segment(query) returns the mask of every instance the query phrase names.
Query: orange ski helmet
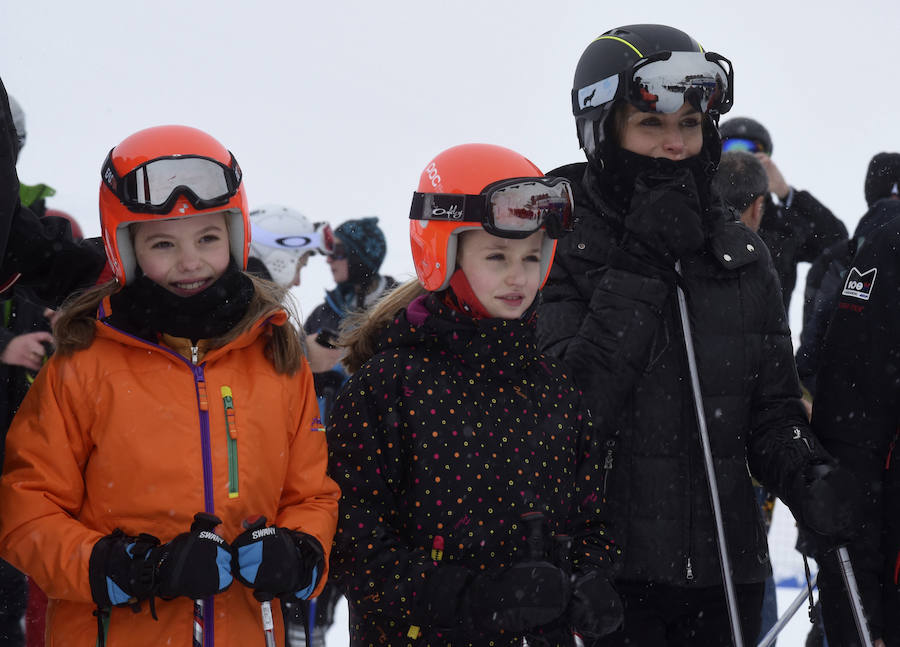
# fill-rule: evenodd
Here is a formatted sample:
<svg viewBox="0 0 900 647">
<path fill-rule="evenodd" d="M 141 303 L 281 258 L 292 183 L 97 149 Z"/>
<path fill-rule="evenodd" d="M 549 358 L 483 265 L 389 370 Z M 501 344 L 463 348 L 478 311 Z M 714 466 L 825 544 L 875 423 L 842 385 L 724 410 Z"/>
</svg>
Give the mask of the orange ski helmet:
<svg viewBox="0 0 900 647">
<path fill-rule="evenodd" d="M 465 144 L 450 148 L 437 155 L 425 168 L 420 177 L 418 191 L 414 193 L 410 214 L 410 242 L 416 273 L 421 284 L 429 291 L 439 291 L 447 288 L 455 269 L 459 233 L 473 229 L 484 229 L 494 235 L 510 238 L 524 238 L 542 228 L 545 232 L 541 253 L 541 287 L 546 283 L 556 246 L 556 239 L 573 228 L 573 202 L 571 188 L 565 179 L 547 177 L 527 158 L 507 148 L 486 144 Z"/>
<path fill-rule="evenodd" d="M 187 217 L 225 211 L 232 256 L 241 268 L 246 268 L 250 238 L 247 198 L 244 189 L 241 170 L 234 157 L 221 143 L 201 130 L 181 125 L 167 125 L 144 129 L 128 137 L 110 151 L 102 167 L 99 202 L 102 235 L 108 259 L 118 282 L 124 285 L 134 280 L 137 267 L 129 224 L 140 222 Z"/>
</svg>

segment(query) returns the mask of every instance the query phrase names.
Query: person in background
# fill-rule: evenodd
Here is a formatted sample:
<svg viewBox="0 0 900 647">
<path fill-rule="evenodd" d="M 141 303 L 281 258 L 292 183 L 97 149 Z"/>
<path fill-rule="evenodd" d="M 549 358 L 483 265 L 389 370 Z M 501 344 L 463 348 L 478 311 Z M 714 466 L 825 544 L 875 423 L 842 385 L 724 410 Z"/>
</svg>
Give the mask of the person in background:
<svg viewBox="0 0 900 647">
<path fill-rule="evenodd" d="M 53 323 L 56 351 L 37 376 L 9 430 L 0 494 L 0 555 L 33 578 L 50 598 L 46 634 L 69 644 L 132 645 L 190 644 L 192 637 L 206 647 L 247 645 L 263 638 L 260 601 L 280 597 L 304 601 L 320 591 L 327 577 L 328 555 L 337 518 L 339 487 L 326 475 L 327 447 L 300 335 L 281 306 L 283 289 L 244 273 L 251 234 L 242 172 L 233 155 L 209 134 L 184 126 L 160 126 L 133 133 L 110 151 L 102 167 L 99 196 L 101 229 L 114 279 L 69 299 Z M 282 630 L 280 608 L 273 604 L 274 624 Z"/>
<path fill-rule="evenodd" d="M 796 354 L 796 364 L 804 392 L 804 401 L 812 412 L 812 405 L 817 393 L 817 378 L 822 350 L 829 323 L 837 307 L 853 258 L 879 229 L 900 215 L 900 154 L 884 152 L 874 155 L 868 166 L 864 183 L 864 195 L 869 208 L 860 220 L 850 239 L 836 243 L 824 251 L 813 263 L 807 275 L 804 298 L 803 325 Z M 825 633 L 821 610 L 807 640 L 807 647 L 823 644 Z M 802 532 L 798 536 L 797 549 L 805 555 L 812 555 L 814 547 L 812 539 Z M 819 599 L 816 608 L 821 609 L 822 605 Z"/>
<path fill-rule="evenodd" d="M 839 535 L 852 525 L 842 492 L 832 487 L 831 475 L 840 469 L 812 435 L 802 406 L 785 312 L 769 253 L 761 239 L 726 211 L 711 184 L 720 159 L 721 145 L 716 123 L 732 106 L 734 74 L 730 62 L 681 31 L 665 25 L 644 24 L 619 27 L 602 34 L 585 49 L 575 69 L 571 99 L 577 134 L 587 159 L 549 172 L 569 180 L 575 193 L 577 227 L 561 241 L 539 310 L 538 339 L 544 351 L 568 365 L 605 440 L 613 445 L 607 489 L 607 514 L 624 556 L 614 583 L 624 602 L 625 618 L 621 629 L 601 639 L 599 645 L 727 645 L 738 629 L 749 643 L 759 634 L 765 580 L 772 573 L 751 475 L 786 502 L 800 521 L 829 535 Z M 610 291 L 643 301 L 650 307 L 631 326 L 606 329 Z M 739 626 L 732 626 L 717 539 L 721 530 L 730 560 Z M 724 527 L 719 527 L 711 506 L 707 469 L 715 469 Z M 697 408 L 704 412 L 713 456 L 708 464 L 701 446 Z M 696 360 L 701 390 L 694 392 L 688 352 Z M 623 355 L 621 345 L 639 337 L 643 344 Z M 691 339 L 685 340 L 682 316 L 692 322 Z"/>
<path fill-rule="evenodd" d="M 102 241 L 90 239 L 79 241 L 73 239 L 69 222 L 65 218 L 49 217 L 41 218 L 22 203 L 16 165 L 18 152 L 25 139 L 19 137 L 5 87 L 0 79 L 0 295 L 17 282 L 33 289 L 41 300 L 56 306 L 76 290 L 94 285 L 106 267 L 106 257 L 103 251 Z"/>
<path fill-rule="evenodd" d="M 301 282 L 301 273 L 312 255 L 319 254 L 327 256 L 333 252 L 334 238 L 330 225 L 324 222 L 312 223 L 301 213 L 289 207 L 278 205 L 266 205 L 250 211 L 252 235 L 247 271 L 286 288 L 299 286 Z"/>
<path fill-rule="evenodd" d="M 618 626 L 622 607 L 608 580 L 617 551 L 602 522 L 605 448 L 598 444 L 580 393 L 565 367 L 538 352 L 534 337 L 536 298 L 552 263 L 556 240 L 573 227 L 571 189 L 565 180 L 545 178 L 535 165 L 513 150 L 486 144 L 463 144 L 440 152 L 423 170 L 410 209 L 410 241 L 417 278 L 396 288 L 369 310 L 352 316 L 341 338 L 350 379 L 336 400 L 329 430 L 329 471 L 342 487 L 341 514 L 333 552 L 333 577 L 350 601 L 350 645 L 431 645 L 519 647 L 526 637 L 529 645 L 573 645 L 575 631 L 589 643 Z"/>
<path fill-rule="evenodd" d="M 335 346 L 342 322 L 349 313 L 366 309 L 398 284 L 392 277 L 378 274 L 386 253 L 386 240 L 375 216 L 345 221 L 334 232 L 335 241 L 333 251 L 326 259 L 336 284 L 334 289 L 326 292 L 325 301 L 314 309 L 304 323 L 307 352 L 316 383 L 323 419 L 327 422 L 335 395 L 348 377 L 340 363 L 344 352 Z"/>
<path fill-rule="evenodd" d="M 742 151 L 730 151 L 722 154 L 718 170 L 713 180 L 713 186 L 728 206 L 734 209 L 742 222 L 753 232 L 758 232 L 763 215 L 768 191 L 768 178 L 762 163 L 752 154 Z"/>
<path fill-rule="evenodd" d="M 873 643 L 878 647 L 900 646 L 900 586 L 897 579 L 900 559 L 900 471 L 896 454 L 900 413 L 900 381 L 896 378 L 900 361 L 900 241 L 900 218 L 894 218 L 867 236 L 852 260 L 840 289 L 820 354 L 812 421 L 814 430 L 825 447 L 859 482 L 863 493 L 859 507 L 862 521 L 858 535 L 849 539 L 848 549 Z M 813 543 L 819 567 L 819 586 L 827 639 L 830 647 L 850 647 L 861 645 L 836 557 L 830 546 Z"/>
<path fill-rule="evenodd" d="M 846 226 L 826 207 L 807 191 L 796 189 L 789 184 L 772 158 L 773 142 L 768 130 L 756 120 L 745 117 L 734 117 L 722 122 L 720 129 L 723 152 L 738 150 L 750 152 L 756 155 L 763 165 L 769 178 L 769 194 L 766 198 L 764 211 L 758 233 L 769 249 L 774 265 L 779 277 L 785 312 L 789 311 L 791 299 L 796 282 L 797 266 L 799 262 L 813 262 L 827 247 L 848 237 Z"/>
<path fill-rule="evenodd" d="M 816 377 L 819 366 L 819 357 L 829 322 L 837 305 L 841 290 L 846 280 L 852 259 L 862 248 L 875 231 L 900 215 L 900 152 L 882 152 L 873 156 L 868 165 L 864 183 L 864 194 L 868 208 L 859 221 L 851 239 L 833 244 L 814 262 L 807 275 L 804 299 L 803 322 L 796 358 L 798 373 L 808 398 L 811 403 L 816 393 Z"/>
</svg>

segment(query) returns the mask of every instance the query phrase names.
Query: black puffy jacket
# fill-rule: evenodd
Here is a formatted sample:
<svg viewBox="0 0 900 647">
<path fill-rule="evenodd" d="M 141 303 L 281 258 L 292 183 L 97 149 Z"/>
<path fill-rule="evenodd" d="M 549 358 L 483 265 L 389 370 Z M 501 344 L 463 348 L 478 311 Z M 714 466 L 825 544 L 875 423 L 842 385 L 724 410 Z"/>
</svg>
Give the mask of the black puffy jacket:
<svg viewBox="0 0 900 647">
<path fill-rule="evenodd" d="M 624 252 L 610 254 L 620 237 L 622 217 L 605 205 L 587 165 L 573 164 L 549 173 L 568 177 L 576 189 L 576 230 L 560 242 L 539 313 L 538 336 L 543 349 L 567 363 L 583 390 L 588 407 L 604 410 L 603 431 L 613 437 L 616 458 L 608 490 L 609 515 L 624 557 L 620 580 L 702 586 L 721 585 L 714 519 L 707 485 L 674 283 L 650 276 L 638 262 L 621 263 Z M 822 452 L 808 431 L 793 361 L 790 336 L 776 278 L 764 243 L 751 231 L 716 208 L 705 249 L 684 259 L 681 282 L 686 292 L 708 427 L 735 582 L 762 582 L 770 572 L 765 533 L 754 496 L 750 472 L 771 491 L 792 503 L 789 491 L 797 470 Z M 618 293 L 652 300 L 657 306 L 619 329 L 604 324 L 604 310 L 612 297 L 601 286 L 614 281 Z M 648 338 L 641 351 L 618 357 L 608 351 L 637 336 Z"/>
<path fill-rule="evenodd" d="M 813 428 L 827 450 L 855 475 L 863 489 L 861 534 L 849 545 L 851 559 L 873 636 L 884 638 L 887 645 L 900 645 L 900 510 L 900 470 L 896 446 L 900 421 L 900 259 L 900 219 L 894 219 L 874 233 L 853 259 L 825 338 L 817 381 L 818 387 L 813 412 Z M 825 623 L 830 644 L 854 645 L 858 639 L 833 554 L 818 556 Z"/>
<path fill-rule="evenodd" d="M 496 573 L 529 556 L 522 514 L 539 509 L 545 516 L 545 548 L 554 545 L 553 535 L 568 534 L 575 538 L 572 554 L 574 569 L 606 568 L 611 547 L 599 517 L 606 452 L 595 447 L 588 415 L 573 381 L 556 362 L 537 353 L 532 325 L 518 320 L 489 319 L 476 322 L 449 309 L 433 294 L 416 300 L 380 334 L 376 354 L 349 379 L 335 402 L 328 431 L 330 455 L 329 472 L 342 489 L 338 529 L 331 557 L 330 576 L 349 599 L 351 645 L 407 644 L 411 626 L 421 631 L 413 645 L 520 645 L 522 636 L 477 633 L 462 616 L 460 628 L 443 631 L 431 627 L 427 611 L 436 604 L 453 608 L 460 603 L 455 591 L 441 591 L 437 601 L 427 593 L 428 579 L 445 564 L 467 567 L 474 572 Z"/>
</svg>

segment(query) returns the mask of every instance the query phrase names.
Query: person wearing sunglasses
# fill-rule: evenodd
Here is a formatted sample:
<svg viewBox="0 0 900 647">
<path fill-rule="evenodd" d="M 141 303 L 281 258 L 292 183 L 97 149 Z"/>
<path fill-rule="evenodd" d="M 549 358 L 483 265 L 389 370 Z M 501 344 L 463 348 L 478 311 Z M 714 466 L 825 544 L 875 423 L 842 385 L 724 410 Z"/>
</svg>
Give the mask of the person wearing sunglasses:
<svg viewBox="0 0 900 647">
<path fill-rule="evenodd" d="M 587 642 L 614 629 L 621 620 L 621 603 L 607 580 L 618 550 L 602 523 L 603 497 L 593 486 L 603 481 L 605 448 L 599 445 L 579 391 L 562 365 L 538 352 L 533 331 L 539 292 L 550 270 L 558 241 L 573 228 L 573 196 L 568 180 L 544 176 L 532 162 L 513 150 L 488 144 L 462 144 L 439 153 L 423 170 L 409 210 L 409 239 L 417 278 L 396 288 L 370 310 L 351 316 L 340 343 L 348 350 L 344 361 L 352 376 L 336 400 L 329 429 L 330 473 L 340 482 L 344 495 L 332 559 L 332 577 L 350 601 L 350 645 L 433 645 L 518 647 L 523 645 L 574 645 L 576 630 Z M 631 300 L 623 299 L 623 311 L 631 312 Z"/>
<path fill-rule="evenodd" d="M 345 221 L 334 231 L 332 252 L 325 257 L 337 287 L 326 292 L 325 301 L 314 309 L 304 323 L 309 361 L 316 379 L 316 386 L 323 409 L 323 419 L 327 421 L 331 403 L 335 394 L 347 377 L 340 364 L 342 353 L 335 345 L 342 321 L 348 313 L 368 307 L 398 284 L 392 277 L 378 274 L 386 253 L 386 240 L 375 216 Z"/>
<path fill-rule="evenodd" d="M 610 447 L 610 473 L 603 486 L 611 528 L 624 552 L 614 583 L 625 604 L 623 628 L 599 641 L 598 645 L 729 645 L 736 630 L 749 642 L 758 636 L 764 584 L 772 569 L 750 474 L 789 503 L 801 523 L 836 535 L 852 522 L 830 517 L 840 509 L 807 506 L 813 484 L 820 498 L 838 494 L 814 467 L 829 473 L 837 468 L 810 432 L 793 364 L 790 333 L 771 261 L 763 241 L 726 210 L 711 184 L 722 153 L 716 121 L 732 107 L 734 79 L 731 63 L 677 28 L 648 24 L 611 29 L 587 45 L 576 67 L 571 97 L 578 138 L 587 162 L 560 167 L 547 175 L 568 178 L 575 195 L 576 227 L 561 241 L 538 313 L 538 338 L 543 350 L 567 363 Z M 650 314 L 610 334 L 604 327 L 611 293 L 636 298 L 651 306 Z M 730 563 L 736 605 L 728 601 L 718 545 L 721 530 Z M 713 470 L 721 499 L 721 529 L 714 513 L 707 473 Z M 692 359 L 699 373 L 699 391 L 692 389 Z M 623 340 L 645 339 L 639 350 L 623 345 Z M 711 438 L 711 455 L 705 455 L 700 442 Z M 691 338 L 685 339 L 683 317 L 690 321 Z M 706 427 L 701 427 L 696 410 L 704 411 Z"/>
<path fill-rule="evenodd" d="M 758 233 L 767 246 L 779 277 L 785 310 L 789 312 L 791 300 L 796 285 L 797 265 L 801 262 L 813 263 L 829 246 L 848 239 L 848 232 L 842 221 L 808 191 L 795 189 L 785 179 L 781 171 L 772 159 L 773 143 L 770 133 L 760 122 L 747 117 L 735 117 L 723 121 L 720 128 L 723 152 L 744 151 L 755 155 L 764 166 L 769 180 L 769 185 Z"/>
</svg>

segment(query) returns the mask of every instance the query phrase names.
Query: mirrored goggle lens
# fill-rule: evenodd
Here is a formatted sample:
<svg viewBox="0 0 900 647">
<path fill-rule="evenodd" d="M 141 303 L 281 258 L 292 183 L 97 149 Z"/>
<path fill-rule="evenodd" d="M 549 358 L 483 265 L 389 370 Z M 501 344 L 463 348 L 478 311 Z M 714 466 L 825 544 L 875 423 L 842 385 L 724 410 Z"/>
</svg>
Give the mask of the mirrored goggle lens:
<svg viewBox="0 0 900 647">
<path fill-rule="evenodd" d="M 501 186 L 489 192 L 489 198 L 491 224 L 498 232 L 517 233 L 528 233 L 536 231 L 546 225 L 548 232 L 554 238 L 564 231 L 571 231 L 574 223 L 574 203 L 568 182 L 562 181 L 551 184 L 533 181 Z"/>
<path fill-rule="evenodd" d="M 760 152 L 762 149 L 758 143 L 750 139 L 738 138 L 731 138 L 723 141 L 722 146 L 722 152 L 735 151 L 744 151 L 752 153 Z"/>
<path fill-rule="evenodd" d="M 197 200 L 210 201 L 226 199 L 235 193 L 229 185 L 228 176 L 230 169 L 211 159 L 195 157 L 179 157 L 153 160 L 130 172 L 124 179 L 124 199 L 139 205 L 162 206 L 177 192 L 190 191 Z"/>
<path fill-rule="evenodd" d="M 705 54 L 696 52 L 671 52 L 667 60 L 651 60 L 644 64 L 638 63 L 632 75 L 629 101 L 640 110 L 665 113 L 673 113 L 678 111 L 686 101 L 701 112 L 718 111 L 725 100 L 728 90 L 728 75 L 722 65 L 712 60 L 707 59 Z"/>
</svg>

